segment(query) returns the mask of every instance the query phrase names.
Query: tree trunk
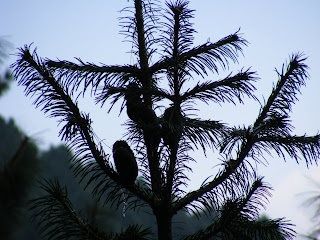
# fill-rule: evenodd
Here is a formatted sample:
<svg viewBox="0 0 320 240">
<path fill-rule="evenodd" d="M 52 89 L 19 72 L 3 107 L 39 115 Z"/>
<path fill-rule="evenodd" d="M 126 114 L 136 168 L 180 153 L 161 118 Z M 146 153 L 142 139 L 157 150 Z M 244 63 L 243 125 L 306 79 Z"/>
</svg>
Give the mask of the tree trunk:
<svg viewBox="0 0 320 240">
<path fill-rule="evenodd" d="M 160 211 L 156 216 L 157 221 L 158 233 L 158 240 L 172 240 L 172 218 L 166 210 L 162 211 Z"/>
</svg>

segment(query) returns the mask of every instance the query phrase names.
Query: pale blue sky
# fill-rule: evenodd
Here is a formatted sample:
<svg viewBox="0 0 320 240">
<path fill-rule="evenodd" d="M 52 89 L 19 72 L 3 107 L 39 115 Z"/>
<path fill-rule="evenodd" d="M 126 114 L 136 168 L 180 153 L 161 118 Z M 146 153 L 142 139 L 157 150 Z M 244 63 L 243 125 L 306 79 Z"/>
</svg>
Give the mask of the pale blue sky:
<svg viewBox="0 0 320 240">
<path fill-rule="evenodd" d="M 261 79 L 257 84 L 257 95 L 261 101 L 263 96 L 267 98 L 273 84 L 277 79 L 274 69 L 279 69 L 292 53 L 300 51 L 308 57 L 307 63 L 310 68 L 310 79 L 299 97 L 300 101 L 293 107 L 292 119 L 296 134 L 316 134 L 320 128 L 318 103 L 320 99 L 319 93 L 320 85 L 319 79 L 320 73 L 320 49 L 318 45 L 320 37 L 320 0 L 307 0 L 235 1 L 192 0 L 190 5 L 195 11 L 196 43 L 202 43 L 208 40 L 215 41 L 240 29 L 242 34 L 251 43 L 244 50 L 245 57 L 239 57 L 239 65 L 231 65 L 230 70 L 236 71 L 244 67 L 250 67 L 258 73 Z M 121 16 L 119 10 L 133 1 L 121 0 L 95 0 L 91 1 L 61 0 L 52 1 L 40 0 L 5 0 L 0 3 L 0 36 L 4 37 L 14 45 L 9 53 L 17 53 L 16 48 L 32 43 L 37 49 L 39 56 L 54 59 L 69 60 L 73 61 L 74 57 L 79 57 L 84 61 L 109 64 L 123 64 L 132 62 L 132 57 L 128 52 L 131 46 L 122 42 L 123 36 L 118 33 L 120 29 L 117 18 Z M 308 230 L 311 224 L 305 221 L 310 217 L 304 208 L 297 209 L 297 202 L 301 203 L 303 198 L 294 197 L 296 193 L 303 192 L 309 187 L 302 175 L 306 173 L 316 176 L 318 171 L 314 166 L 309 173 L 303 163 L 299 167 L 289 158 L 286 163 L 274 156 L 274 158 L 267 157 L 270 164 L 267 168 L 261 167 L 261 172 L 275 189 L 274 196 L 267 207 L 267 213 L 273 217 L 287 217 L 294 220 L 300 232 Z M 31 104 L 34 99 L 26 98 L 21 87 L 12 86 L 11 90 L 0 100 L 0 114 L 6 117 L 13 117 L 26 133 L 34 137 L 43 148 L 59 142 L 57 123 L 55 119 L 49 119 Z M 259 104 L 248 100 L 246 105 L 236 108 L 231 105 L 220 105 L 201 106 L 201 116 L 208 118 L 225 121 L 236 125 L 249 124 L 253 122 L 259 110 Z M 95 109 L 93 114 L 96 131 L 101 139 L 105 139 L 105 144 L 110 146 L 116 140 L 122 137 L 123 130 L 120 125 L 127 118 L 123 113 L 118 119 L 117 108 L 108 116 L 105 109 L 94 108 L 88 99 L 80 105 L 89 110 Z M 191 187 L 196 188 L 210 172 L 215 164 L 207 160 L 201 160 L 194 170 Z M 215 79 L 220 77 L 212 75 L 207 79 Z M 7 62 L 15 61 L 13 55 Z M 199 153 L 199 159 L 204 157 Z"/>
</svg>

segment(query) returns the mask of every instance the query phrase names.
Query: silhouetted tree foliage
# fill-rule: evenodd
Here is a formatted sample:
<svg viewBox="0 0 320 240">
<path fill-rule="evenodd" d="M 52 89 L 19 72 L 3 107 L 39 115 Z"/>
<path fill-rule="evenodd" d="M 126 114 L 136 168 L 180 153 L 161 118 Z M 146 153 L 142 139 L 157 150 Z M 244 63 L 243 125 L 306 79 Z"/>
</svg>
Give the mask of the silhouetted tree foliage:
<svg viewBox="0 0 320 240">
<path fill-rule="evenodd" d="M 264 155 L 274 153 L 283 158 L 287 155 L 298 162 L 304 160 L 307 165 L 315 163 L 320 156 L 319 136 L 294 135 L 289 115 L 300 91 L 308 76 L 305 58 L 301 53 L 294 54 L 278 73 L 278 80 L 267 100 L 263 102 L 254 122 L 246 126 L 230 126 L 220 121 L 199 119 L 194 113 L 200 101 L 208 104 L 241 103 L 246 99 L 258 100 L 254 93 L 257 74 L 249 69 L 243 69 L 236 73 L 230 73 L 219 79 L 207 80 L 208 74 L 228 70 L 230 63 L 236 63 L 247 41 L 236 32 L 217 41 L 194 45 L 193 10 L 188 9 L 188 0 L 168 1 L 163 9 L 158 1 L 134 0 L 132 6 L 125 9 L 127 16 L 121 19 L 123 32 L 132 45 L 132 53 L 136 60 L 135 64 L 119 65 L 109 65 L 86 63 L 79 59 L 77 63 L 66 61 L 43 59 L 29 46 L 20 49 L 17 62 L 13 66 L 18 83 L 25 87 L 26 94 L 35 97 L 35 105 L 43 110 L 48 116 L 57 118 L 61 126 L 60 136 L 75 153 L 71 160 L 74 172 L 101 202 L 110 203 L 119 208 L 124 201 L 127 210 L 149 209 L 156 221 L 158 240 L 172 239 L 174 234 L 172 230 L 174 216 L 186 210 L 201 218 L 204 211 L 211 221 L 201 230 L 191 233 L 186 231 L 177 237 L 185 239 L 291 239 L 295 233 L 288 221 L 280 219 L 258 221 L 260 209 L 264 207 L 270 194 L 271 187 L 259 175 L 255 166 L 264 161 Z M 67 189 L 56 179 L 42 181 L 41 187 L 46 193 L 33 200 L 34 217 L 38 220 L 40 231 L 50 239 L 145 239 L 151 237 L 148 229 L 139 225 L 131 225 L 117 233 L 109 233 L 96 227 L 89 219 L 84 218 L 69 199 Z M 105 149 L 93 129 L 90 115 L 80 109 L 78 101 L 88 90 L 94 95 L 97 104 L 110 104 L 111 109 L 119 101 L 124 101 L 121 110 L 125 107 L 128 115 L 126 139 L 138 162 L 140 180 L 132 184 L 121 184 L 121 173 L 114 168 L 111 149 Z M 195 191 L 186 192 L 190 162 L 200 160 L 191 158 L 190 152 L 197 149 L 216 150 L 220 153 L 218 170 Z M 165 108 L 163 115 L 158 111 Z"/>
<path fill-rule="evenodd" d="M 23 135 L 15 125 L 12 119 L 7 122 L 2 118 L 0 118 L 0 131 L 2 136 L 0 144 L 0 214 L 0 237 L 4 239 L 11 239 L 13 234 L 19 227 L 21 223 L 21 216 L 25 213 L 24 209 L 27 201 L 30 196 L 30 192 L 34 178 L 39 171 L 39 167 L 38 150 L 34 143 L 27 137 Z"/>
<path fill-rule="evenodd" d="M 306 239 L 312 240 L 316 240 L 319 239 L 320 235 L 320 190 L 319 192 L 320 187 L 320 183 L 317 181 L 310 179 L 309 179 L 317 189 L 314 191 L 306 192 L 302 193 L 306 196 L 309 195 L 306 199 L 304 203 L 305 207 L 311 207 L 313 210 L 313 214 L 312 219 L 314 224 L 313 225 L 310 232 L 308 233 L 304 233 L 302 236 Z"/>
<path fill-rule="evenodd" d="M 11 71 L 8 69 L 6 69 L 2 71 L 0 71 L 0 97 L 9 87 L 9 85 L 13 78 L 12 79 Z M 10 46 L 10 43 L 3 38 L 0 38 L 0 67 L 4 62 L 4 60 L 8 57 L 7 50 Z M 1 67 L 0 69 L 1 70 Z"/>
</svg>

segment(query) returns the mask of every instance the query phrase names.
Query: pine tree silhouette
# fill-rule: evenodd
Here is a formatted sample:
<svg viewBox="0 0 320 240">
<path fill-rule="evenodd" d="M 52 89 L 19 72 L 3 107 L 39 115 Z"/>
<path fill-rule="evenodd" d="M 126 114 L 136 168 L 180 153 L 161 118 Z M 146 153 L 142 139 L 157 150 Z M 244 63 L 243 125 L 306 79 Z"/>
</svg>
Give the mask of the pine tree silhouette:
<svg viewBox="0 0 320 240">
<path fill-rule="evenodd" d="M 211 104 L 229 102 L 236 104 L 246 99 L 256 100 L 254 83 L 258 80 L 257 74 L 249 69 L 229 74 L 223 79 L 205 80 L 211 72 L 227 71 L 230 63 L 237 63 L 239 54 L 248 42 L 237 32 L 216 41 L 194 46 L 193 11 L 189 9 L 187 0 L 167 1 L 164 10 L 158 1 L 135 0 L 127 12 L 129 16 L 122 19 L 123 32 L 132 44 L 132 52 L 136 57 L 136 63 L 124 65 L 99 65 L 83 62 L 55 61 L 41 58 L 27 45 L 21 49 L 14 67 L 14 73 L 20 85 L 25 86 L 26 94 L 36 96 L 35 104 L 51 117 L 56 117 L 61 124 L 60 136 L 75 153 L 72 162 L 83 162 L 73 169 L 93 190 L 92 194 L 104 201 L 121 205 L 124 191 L 128 207 L 135 210 L 140 206 L 149 206 L 156 219 L 158 240 L 169 240 L 173 238 L 172 217 L 181 211 L 188 211 L 201 216 L 202 211 L 212 216 L 212 222 L 204 229 L 181 239 L 291 239 L 295 233 L 290 222 L 284 219 L 265 220 L 257 221 L 260 209 L 266 204 L 271 188 L 252 166 L 263 161 L 263 156 L 274 152 L 282 158 L 286 154 L 298 162 L 303 158 L 307 164 L 315 164 L 320 155 L 319 136 L 293 135 L 289 114 L 300 90 L 308 76 L 304 54 L 292 54 L 288 63 L 278 72 L 278 79 L 267 101 L 263 102 L 256 120 L 248 126 L 233 127 L 219 121 L 201 119 L 193 116 L 199 101 Z M 65 188 L 56 180 L 48 180 L 41 185 L 47 194 L 34 201 L 35 217 L 40 217 L 40 229 L 51 239 L 65 239 L 72 237 L 79 239 L 147 239 L 150 231 L 134 225 L 120 233 L 108 235 L 98 230 L 73 209 Z M 110 103 L 112 108 L 119 101 L 123 100 L 128 115 L 126 139 L 137 160 L 142 184 L 121 184 L 121 171 L 114 169 L 110 149 L 105 150 L 96 137 L 89 114 L 79 110 L 76 96 L 81 96 L 78 92 L 91 91 L 98 105 Z M 197 190 L 185 192 L 185 187 L 188 183 L 189 162 L 198 160 L 191 157 L 189 153 L 196 149 L 209 150 L 218 150 L 223 161 L 215 175 L 205 181 Z M 159 107 L 166 108 L 162 116 L 158 111 Z"/>
</svg>

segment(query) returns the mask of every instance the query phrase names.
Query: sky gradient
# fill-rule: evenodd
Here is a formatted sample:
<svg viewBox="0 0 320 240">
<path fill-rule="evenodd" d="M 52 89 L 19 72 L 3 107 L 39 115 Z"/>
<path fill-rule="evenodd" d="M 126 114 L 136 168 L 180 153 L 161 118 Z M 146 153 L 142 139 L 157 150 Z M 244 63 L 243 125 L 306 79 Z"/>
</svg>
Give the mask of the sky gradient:
<svg viewBox="0 0 320 240">
<path fill-rule="evenodd" d="M 239 64 L 231 64 L 228 72 L 249 68 L 257 72 L 260 79 L 256 85 L 258 98 L 262 101 L 267 98 L 277 78 L 274 68 L 281 70 L 282 64 L 286 62 L 292 53 L 303 52 L 308 58 L 306 63 L 309 67 L 310 78 L 298 97 L 299 101 L 293 106 L 292 123 L 295 128 L 294 133 L 298 135 L 304 134 L 311 135 L 316 134 L 320 128 L 319 120 L 320 58 L 319 40 L 320 36 L 320 1 L 316 0 L 300 1 L 296 0 L 246 1 L 218 1 L 192 0 L 189 7 L 195 10 L 194 26 L 197 31 L 194 44 L 201 44 L 209 39 L 213 42 L 239 30 L 249 42 L 249 46 L 244 48 L 244 57 L 239 57 Z M 119 34 L 120 29 L 118 19 L 122 14 L 118 11 L 132 2 L 125 0 L 99 0 L 89 1 L 61 0 L 53 1 L 31 0 L 11 0 L 1 2 L 0 27 L 0 37 L 4 37 L 13 45 L 9 52 L 11 54 L 18 53 L 16 49 L 27 44 L 37 48 L 38 55 L 44 58 L 75 61 L 74 57 L 78 57 L 87 62 L 110 64 L 125 64 L 134 62 L 134 56 L 129 53 L 131 45 L 123 41 L 123 35 Z M 311 227 L 310 219 L 312 211 L 300 206 L 312 187 L 305 174 L 320 181 L 319 170 L 313 165 L 308 171 L 303 161 L 298 165 L 289 157 L 285 162 L 274 154 L 273 158 L 267 155 L 268 167 L 259 166 L 259 172 L 275 190 L 266 211 L 271 218 L 286 217 L 292 220 L 297 226 L 296 230 L 301 233 L 306 233 Z M 32 103 L 36 98 L 24 97 L 23 88 L 14 84 L 11 89 L 0 101 L 0 114 L 7 118 L 13 117 L 17 123 L 27 134 L 36 139 L 38 144 L 43 148 L 59 143 L 57 123 L 55 119 L 48 119 L 39 109 L 35 109 Z M 260 104 L 247 98 L 244 105 L 234 106 L 230 104 L 209 106 L 201 105 L 200 117 L 220 120 L 238 126 L 251 124 L 258 115 Z M 93 103 L 88 100 L 80 102 L 84 109 L 92 110 L 95 130 L 106 146 L 111 146 L 114 141 L 120 139 L 124 131 L 121 125 L 126 119 L 125 111 L 118 117 L 119 104 L 108 116 L 106 107 L 95 107 Z M 217 164 L 205 158 L 200 152 L 196 157 L 201 160 L 193 169 L 191 188 L 196 188 L 212 170 L 208 165 L 213 167 Z M 220 75 L 210 75 L 207 79 L 221 79 L 224 75 L 223 71 Z M 15 55 L 6 60 L 7 66 L 15 60 Z"/>
</svg>

